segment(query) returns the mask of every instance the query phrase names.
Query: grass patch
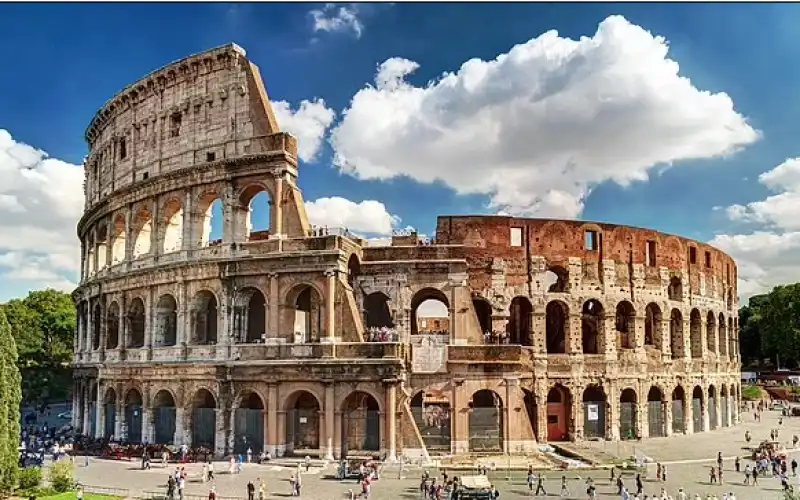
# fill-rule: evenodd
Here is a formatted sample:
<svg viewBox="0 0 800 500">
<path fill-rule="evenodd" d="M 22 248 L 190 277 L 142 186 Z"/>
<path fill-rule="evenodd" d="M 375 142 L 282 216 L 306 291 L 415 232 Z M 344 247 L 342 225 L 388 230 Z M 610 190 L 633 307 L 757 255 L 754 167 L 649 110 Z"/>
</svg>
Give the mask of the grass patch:
<svg viewBox="0 0 800 500">
<path fill-rule="evenodd" d="M 766 394 L 764 390 L 760 387 L 753 385 L 744 385 L 742 388 L 742 398 L 745 400 L 759 400 L 763 398 Z"/>
<path fill-rule="evenodd" d="M 76 500 L 77 497 L 75 492 L 66 492 L 50 496 L 40 497 L 39 496 L 39 500 Z M 124 498 L 116 496 L 102 495 L 88 493 L 84 493 L 83 500 L 118 500 Z"/>
</svg>

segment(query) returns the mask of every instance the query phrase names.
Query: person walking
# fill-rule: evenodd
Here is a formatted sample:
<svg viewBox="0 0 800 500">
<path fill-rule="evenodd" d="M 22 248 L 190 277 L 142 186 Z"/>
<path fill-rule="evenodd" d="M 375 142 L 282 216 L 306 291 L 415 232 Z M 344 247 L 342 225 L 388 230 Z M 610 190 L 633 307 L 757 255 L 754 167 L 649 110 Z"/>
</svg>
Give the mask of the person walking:
<svg viewBox="0 0 800 500">
<path fill-rule="evenodd" d="M 708 484 L 716 484 L 717 480 L 716 468 L 712 466 L 709 471 L 710 483 Z"/>
<path fill-rule="evenodd" d="M 570 496 L 570 494 L 568 488 L 567 479 L 566 475 L 562 475 L 561 482 L 561 490 L 560 494 L 562 497 L 565 496 Z"/>
<path fill-rule="evenodd" d="M 547 496 L 547 493 L 544 486 L 544 474 L 540 473 L 537 479 L 537 486 L 535 491 L 535 495 L 537 496 L 541 493 L 543 495 Z"/>
<path fill-rule="evenodd" d="M 175 477 L 173 475 L 169 475 L 167 483 L 167 495 L 166 495 L 168 500 L 173 500 L 174 498 L 176 483 Z"/>
<path fill-rule="evenodd" d="M 248 481 L 247 488 L 247 499 L 250 500 L 254 500 L 255 488 L 254 483 L 253 485 L 252 481 Z"/>
<path fill-rule="evenodd" d="M 643 484 L 640 473 L 637 473 L 635 481 L 637 490 L 636 491 L 636 495 L 638 496 L 642 495 L 643 491 Z"/>
</svg>

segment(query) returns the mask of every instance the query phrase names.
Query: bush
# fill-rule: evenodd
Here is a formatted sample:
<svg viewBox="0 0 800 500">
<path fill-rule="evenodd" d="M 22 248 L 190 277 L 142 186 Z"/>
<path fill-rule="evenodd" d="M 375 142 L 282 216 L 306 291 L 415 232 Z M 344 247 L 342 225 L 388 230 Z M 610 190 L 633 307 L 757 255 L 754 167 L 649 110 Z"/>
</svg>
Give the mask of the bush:
<svg viewBox="0 0 800 500">
<path fill-rule="evenodd" d="M 54 463 L 49 470 L 49 479 L 53 489 L 60 493 L 71 491 L 74 485 L 74 466 L 72 462 L 66 459 L 62 459 Z"/>
<path fill-rule="evenodd" d="M 37 467 L 28 467 L 30 468 L 20 469 L 18 477 L 19 488 L 25 490 L 36 488 L 40 485 L 43 476 L 41 468 Z"/>
</svg>

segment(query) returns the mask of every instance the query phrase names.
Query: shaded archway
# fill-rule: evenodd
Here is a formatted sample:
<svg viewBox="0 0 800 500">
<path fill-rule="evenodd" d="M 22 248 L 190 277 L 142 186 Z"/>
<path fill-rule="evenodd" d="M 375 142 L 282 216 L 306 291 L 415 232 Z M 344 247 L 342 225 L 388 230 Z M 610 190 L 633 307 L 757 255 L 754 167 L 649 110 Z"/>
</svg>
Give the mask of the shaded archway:
<svg viewBox="0 0 800 500">
<path fill-rule="evenodd" d="M 570 391 L 564 386 L 557 384 L 548 391 L 547 402 L 547 441 L 566 441 L 569 437 L 570 418 L 572 405 L 572 397 Z"/>
<path fill-rule="evenodd" d="M 703 431 L 703 419 L 706 403 L 704 399 L 703 389 L 699 386 L 695 386 L 692 394 L 693 432 L 698 433 Z"/>
<path fill-rule="evenodd" d="M 721 314 L 720 312 L 718 320 L 718 341 L 717 345 L 719 354 L 721 358 L 727 358 L 728 354 L 728 332 L 726 319 L 722 312 Z"/>
<path fill-rule="evenodd" d="M 153 345 L 159 347 L 176 345 L 177 339 L 177 303 L 174 297 L 168 293 L 160 297 L 157 303 L 156 310 L 154 340 Z"/>
<path fill-rule="evenodd" d="M 662 327 L 662 312 L 658 305 L 654 303 L 649 303 L 645 309 L 645 346 L 653 346 L 661 349 L 663 336 Z"/>
<path fill-rule="evenodd" d="M 670 346 L 672 359 L 679 359 L 683 358 L 685 354 L 684 349 L 683 324 L 683 319 L 680 310 L 676 309 L 672 309 L 670 316 Z"/>
<path fill-rule="evenodd" d="M 218 337 L 218 303 L 214 294 L 207 290 L 202 290 L 193 297 L 191 308 L 191 314 L 192 332 L 191 343 L 198 345 L 216 344 Z"/>
<path fill-rule="evenodd" d="M 293 454 L 306 455 L 302 451 L 309 450 L 317 451 L 320 447 L 320 403 L 314 395 L 306 391 L 297 391 L 287 400 L 286 439 L 287 454 Z"/>
<path fill-rule="evenodd" d="M 266 300 L 264 295 L 259 289 L 252 287 L 244 287 L 237 295 L 237 299 L 234 314 L 234 330 L 236 334 L 237 343 L 260 343 L 265 336 L 266 332 Z"/>
<path fill-rule="evenodd" d="M 115 436 L 116 411 L 117 403 L 117 396 L 116 391 L 112 388 L 107 388 L 103 399 L 104 419 L 103 438 L 110 439 Z"/>
<path fill-rule="evenodd" d="M 128 347 L 135 348 L 139 348 L 144 346 L 145 314 L 145 308 L 143 300 L 137 296 L 131 301 L 127 319 L 129 322 L 129 332 Z"/>
<path fill-rule="evenodd" d="M 213 394 L 208 389 L 199 389 L 192 398 L 192 418 L 191 427 L 192 445 L 195 447 L 202 447 L 211 450 L 215 450 L 216 420 L 216 411 L 217 403 Z"/>
<path fill-rule="evenodd" d="M 673 433 L 685 433 L 686 429 L 685 416 L 685 401 L 686 395 L 682 386 L 677 386 L 672 393 L 672 429 Z"/>
<path fill-rule="evenodd" d="M 381 435 L 380 430 L 380 413 L 378 401 L 371 395 L 362 391 L 355 391 L 348 396 L 343 403 L 342 412 L 342 449 L 348 452 L 358 452 L 363 451 L 376 452 L 380 450 Z M 342 454 L 347 457 L 347 452 Z"/>
<path fill-rule="evenodd" d="M 564 293 L 569 291 L 569 273 L 563 266 L 555 265 L 549 267 L 546 273 L 546 284 L 548 293 Z"/>
<path fill-rule="evenodd" d="M 720 412 L 721 418 L 720 423 L 722 427 L 730 426 L 729 417 L 729 412 L 730 408 L 729 403 L 727 386 L 723 384 L 720 390 Z"/>
<path fill-rule="evenodd" d="M 492 306 L 488 301 L 482 298 L 474 298 L 472 302 L 478 321 L 480 328 L 482 334 L 492 333 Z"/>
<path fill-rule="evenodd" d="M 709 430 L 715 430 L 717 427 L 717 413 L 718 407 L 716 397 L 717 395 L 715 386 L 713 384 L 709 386 L 708 393 L 707 402 L 707 406 L 709 425 Z"/>
<path fill-rule="evenodd" d="M 219 244 L 221 242 L 223 234 L 224 212 L 224 207 L 220 198 L 216 193 L 208 192 L 201 196 L 198 200 L 198 213 L 202 214 L 202 219 L 194 232 L 194 239 L 197 246 L 202 248 Z"/>
<path fill-rule="evenodd" d="M 707 315 L 706 322 L 706 338 L 707 348 L 710 353 L 717 353 L 716 341 L 717 331 L 716 320 L 715 316 L 713 312 L 709 311 Z"/>
<path fill-rule="evenodd" d="M 620 301 L 616 308 L 615 326 L 617 333 L 617 345 L 618 349 L 633 349 L 636 347 L 635 334 L 635 310 L 632 304 L 627 301 Z"/>
<path fill-rule="evenodd" d="M 351 288 L 354 288 L 358 277 L 361 273 L 361 267 L 359 259 L 356 254 L 352 254 L 348 259 L 347 276 L 347 281 Z"/>
<path fill-rule="evenodd" d="M 670 278 L 670 279 L 667 291 L 669 300 L 681 302 L 683 298 L 682 283 L 680 278 L 674 276 Z"/>
<path fill-rule="evenodd" d="M 92 310 L 92 350 L 99 350 L 101 343 L 101 328 L 102 316 L 100 304 L 96 303 Z"/>
<path fill-rule="evenodd" d="M 116 215 L 112 229 L 111 254 L 111 265 L 115 265 L 124 261 L 126 257 L 126 229 L 125 218 L 121 215 Z"/>
<path fill-rule="evenodd" d="M 531 324 L 533 309 L 531 302 L 525 297 L 519 296 L 512 299 L 509 310 L 509 320 L 507 328 L 509 336 L 509 343 L 528 346 L 532 345 L 532 324 Z"/>
<path fill-rule="evenodd" d="M 117 348 L 119 344 L 120 306 L 115 300 L 108 307 L 106 315 L 106 349 L 112 350 Z"/>
<path fill-rule="evenodd" d="M 89 391 L 88 412 L 89 424 L 88 435 L 92 437 L 96 436 L 97 424 L 97 416 L 100 409 L 97 404 L 98 400 L 98 387 L 96 382 L 92 382 L 91 387 Z"/>
<path fill-rule="evenodd" d="M 259 455 L 263 450 L 264 445 L 265 427 L 264 423 L 265 413 L 265 407 L 264 402 L 260 396 L 254 392 L 245 392 L 241 397 L 239 405 L 236 409 L 234 419 L 234 453 L 244 455 L 249 448 L 254 456 Z"/>
<path fill-rule="evenodd" d="M 123 433 L 126 437 L 127 441 L 133 443 L 141 443 L 142 439 L 142 427 L 143 425 L 142 410 L 143 401 L 141 393 L 136 389 L 131 389 L 126 393 L 124 404 L 124 416 Z"/>
<path fill-rule="evenodd" d="M 702 358 L 703 345 L 702 332 L 702 322 L 701 315 L 698 309 L 692 309 L 690 313 L 690 333 L 691 355 L 692 359 L 697 359 Z"/>
<path fill-rule="evenodd" d="M 450 329 L 449 312 L 449 301 L 443 292 L 434 288 L 424 288 L 416 293 L 412 299 L 411 304 L 411 334 L 433 334 L 442 335 L 449 334 Z"/>
<path fill-rule="evenodd" d="M 598 385 L 590 385 L 584 390 L 583 395 L 584 424 L 583 429 L 584 438 L 605 438 L 606 408 L 606 395 L 603 388 Z"/>
<path fill-rule="evenodd" d="M 294 303 L 295 310 L 294 325 L 295 343 L 306 343 L 319 342 L 322 335 L 322 298 L 315 288 L 304 284 Z"/>
<path fill-rule="evenodd" d="M 638 404 L 638 399 L 635 390 L 631 388 L 626 388 L 621 392 L 620 399 L 620 439 L 625 440 L 632 440 L 637 438 L 639 434 L 637 426 Z"/>
<path fill-rule="evenodd" d="M 174 399 L 170 392 L 163 389 L 157 392 L 153 400 L 151 420 L 154 430 L 154 444 L 173 444 L 176 426 L 176 407 Z"/>
<path fill-rule="evenodd" d="M 181 250 L 183 245 L 183 233 L 184 213 L 182 203 L 177 199 L 172 199 L 167 202 L 163 208 L 163 215 L 162 224 L 164 224 L 162 238 L 162 253 L 168 253 L 175 252 Z"/>
<path fill-rule="evenodd" d="M 367 328 L 393 328 L 394 324 L 391 311 L 389 304 L 389 297 L 382 292 L 373 292 L 366 296 L 364 301 L 365 313 L 365 320 Z"/>
<path fill-rule="evenodd" d="M 503 401 L 496 392 L 486 389 L 477 391 L 473 394 L 469 404 L 469 452 L 503 452 L 504 429 L 503 408 Z"/>
<path fill-rule="evenodd" d="M 666 422 L 664 405 L 665 403 L 665 395 L 657 386 L 651 386 L 648 395 L 648 428 L 650 437 L 666 437 Z"/>
<path fill-rule="evenodd" d="M 149 211 L 145 208 L 141 208 L 135 217 L 133 223 L 133 230 L 134 240 L 132 252 L 132 257 L 135 259 L 149 254 L 151 250 L 152 230 L 152 217 Z"/>
<path fill-rule="evenodd" d="M 566 343 L 568 328 L 568 319 L 569 315 L 568 306 L 562 301 L 555 300 L 548 303 L 545 311 L 546 333 L 546 345 L 547 353 L 552 354 L 561 354 L 566 353 Z"/>
<path fill-rule="evenodd" d="M 271 208 L 272 202 L 270 193 L 261 185 L 253 184 L 243 190 L 240 197 L 239 214 L 244 216 L 238 220 L 243 220 L 243 225 L 236 229 L 241 238 L 246 241 L 259 241 L 268 239 L 272 229 Z"/>
<path fill-rule="evenodd" d="M 582 310 L 582 319 L 581 323 L 582 333 L 582 349 L 584 354 L 598 354 L 603 350 L 604 332 L 605 312 L 601 303 L 593 298 L 583 303 Z"/>
<path fill-rule="evenodd" d="M 415 423 L 425 446 L 430 454 L 449 454 L 451 450 L 451 408 L 449 398 L 442 390 L 427 390 L 418 392 L 410 401 L 410 406 Z"/>
</svg>

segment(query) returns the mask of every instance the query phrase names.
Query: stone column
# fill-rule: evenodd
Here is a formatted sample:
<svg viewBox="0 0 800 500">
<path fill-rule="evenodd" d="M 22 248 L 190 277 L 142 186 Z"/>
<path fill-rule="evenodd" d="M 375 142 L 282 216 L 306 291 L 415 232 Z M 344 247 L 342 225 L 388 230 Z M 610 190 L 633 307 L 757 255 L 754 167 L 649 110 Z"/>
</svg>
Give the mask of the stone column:
<svg viewBox="0 0 800 500">
<path fill-rule="evenodd" d="M 662 354 L 662 359 L 667 360 L 672 359 L 671 336 L 670 328 L 671 324 L 670 317 L 670 311 L 668 310 L 661 313 L 661 320 L 656 323 L 655 327 L 660 330 L 660 339 L 661 345 L 659 346 Z M 657 334 L 654 331 L 654 336 Z"/>
<path fill-rule="evenodd" d="M 85 340 L 85 352 L 90 353 L 94 350 L 93 333 L 94 325 L 93 302 L 91 299 L 87 301 L 88 311 L 86 323 Z"/>
<path fill-rule="evenodd" d="M 334 413 L 334 453 L 335 457 L 342 458 L 342 436 L 343 418 L 342 411 L 336 410 Z"/>
<path fill-rule="evenodd" d="M 336 278 L 336 270 L 329 270 L 325 272 L 326 280 L 325 305 L 326 317 L 326 324 L 325 341 L 331 343 L 336 343 L 336 336 L 335 317 L 336 319 L 335 306 Z"/>
<path fill-rule="evenodd" d="M 469 426 L 468 413 L 462 410 L 466 410 L 466 403 L 461 395 L 463 382 L 457 382 L 452 384 L 451 404 L 451 446 L 453 454 L 464 454 L 469 452 Z"/>
<path fill-rule="evenodd" d="M 81 394 L 82 388 L 79 379 L 73 379 L 73 390 L 72 407 L 71 424 L 74 429 L 78 429 L 80 420 L 80 409 L 82 404 L 81 399 Z"/>
<path fill-rule="evenodd" d="M 335 416 L 334 385 L 332 381 L 328 381 L 325 386 L 324 401 L 324 434 L 325 438 L 324 447 L 325 458 L 328 460 L 333 460 L 334 449 L 334 422 Z"/>
<path fill-rule="evenodd" d="M 283 221 L 283 192 L 284 188 L 283 177 L 284 176 L 280 175 L 275 177 L 275 189 L 274 198 L 271 209 L 272 220 L 270 226 L 270 237 L 280 237 L 284 234 Z"/>
<path fill-rule="evenodd" d="M 267 338 L 278 338 L 282 337 L 282 333 L 280 325 L 280 316 L 279 307 L 280 303 L 278 274 L 272 273 L 268 275 L 269 281 L 269 290 L 268 305 L 269 309 L 267 327 Z"/>
<path fill-rule="evenodd" d="M 104 437 L 105 423 L 105 406 L 101 404 L 103 400 L 102 388 L 98 379 L 97 388 L 97 395 L 95 405 L 95 428 L 94 437 L 98 439 Z"/>
<path fill-rule="evenodd" d="M 225 427 L 226 417 L 224 409 L 217 408 L 215 411 L 215 448 L 214 450 L 215 456 L 224 456 L 227 447 L 226 438 L 226 432 Z"/>
<path fill-rule="evenodd" d="M 125 213 L 125 227 L 124 231 L 125 237 L 125 250 L 124 261 L 127 265 L 132 259 L 133 251 L 135 242 L 134 240 L 135 234 L 132 225 L 132 204 L 129 204 Z"/>
<path fill-rule="evenodd" d="M 665 401 L 662 403 L 664 408 L 664 414 L 665 436 L 668 437 L 672 436 L 673 432 L 672 426 L 673 422 L 672 402 L 671 395 L 665 395 Z"/>
<path fill-rule="evenodd" d="M 145 311 L 144 342 L 144 348 L 148 350 L 152 348 L 152 341 L 154 326 L 154 313 L 155 309 L 154 298 L 154 291 L 152 287 L 150 287 L 147 292 L 146 297 Z"/>
<path fill-rule="evenodd" d="M 286 442 L 286 426 L 287 412 L 284 410 L 279 410 L 277 413 L 277 436 L 278 442 L 276 454 L 275 456 L 281 457 L 285 455 L 287 448 L 290 444 Z"/>
<path fill-rule="evenodd" d="M 186 282 L 181 279 L 178 282 L 178 296 L 177 298 L 178 306 L 176 322 L 176 346 L 180 346 L 187 343 L 190 337 L 189 322 L 189 311 L 190 309 L 187 298 L 187 287 Z"/>
<path fill-rule="evenodd" d="M 396 383 L 392 381 L 386 384 L 386 399 L 385 403 L 386 425 L 385 424 L 387 441 L 387 459 L 391 461 L 396 460 L 396 435 L 397 431 L 396 426 L 397 415 L 396 400 Z"/>
<path fill-rule="evenodd" d="M 120 440 L 124 437 L 122 432 L 124 419 L 124 414 L 125 408 L 120 398 L 123 396 L 118 394 L 118 398 L 115 404 L 115 412 L 114 435 L 115 439 Z"/>
<path fill-rule="evenodd" d="M 91 383 L 87 383 L 84 387 L 83 411 L 82 434 L 88 436 L 90 432 L 90 420 L 92 417 L 90 413 L 90 408 L 91 392 L 90 387 Z"/>
<path fill-rule="evenodd" d="M 151 232 L 150 237 L 151 241 L 150 246 L 150 255 L 156 258 L 162 253 L 161 242 L 161 238 L 163 226 L 159 212 L 159 204 L 157 199 L 152 201 L 151 218 Z"/>
<path fill-rule="evenodd" d="M 536 417 L 538 421 L 537 428 L 538 426 L 538 434 L 536 437 L 539 442 L 544 443 L 548 442 L 547 411 L 547 398 L 548 392 L 545 386 L 541 390 L 537 390 L 536 395 L 537 411 L 537 415 Z"/>
<path fill-rule="evenodd" d="M 268 384 L 267 409 L 267 444 L 266 449 L 271 453 L 273 457 L 277 456 L 278 442 L 278 407 L 277 384 Z"/>
<path fill-rule="evenodd" d="M 179 407 L 175 409 L 176 413 L 175 430 L 173 438 L 173 442 L 176 446 L 180 446 L 184 443 L 186 415 L 187 408 Z"/>
<path fill-rule="evenodd" d="M 583 387 L 576 385 L 570 385 L 569 390 L 572 395 L 573 403 L 570 410 L 568 429 L 569 437 L 571 441 L 575 441 L 579 436 L 584 437 L 584 412 L 582 395 L 584 391 Z"/>
<path fill-rule="evenodd" d="M 687 315 L 682 315 L 682 330 L 683 334 L 682 336 L 684 352 L 683 359 L 691 359 L 692 356 L 691 351 L 691 338 L 690 317 Z"/>
<path fill-rule="evenodd" d="M 608 402 L 606 419 L 607 424 L 606 431 L 606 439 L 611 440 L 620 440 L 620 416 L 621 412 L 620 391 L 616 383 L 609 383 L 605 389 L 607 392 L 606 397 Z"/>
<path fill-rule="evenodd" d="M 684 434 L 688 435 L 694 433 L 694 424 L 693 407 L 692 394 L 691 389 L 687 391 L 684 387 L 684 399 L 683 403 L 684 409 Z"/>
<path fill-rule="evenodd" d="M 570 307 L 567 320 L 568 324 L 566 335 L 566 354 L 579 355 L 583 353 L 582 344 L 582 316 L 580 307 L 576 311 L 574 307 Z M 605 347 L 605 351 L 608 356 L 609 353 L 609 347 L 614 344 L 608 342 L 608 329 L 606 323 L 603 326 L 602 338 L 600 340 L 603 344 L 597 347 Z"/>
<path fill-rule="evenodd" d="M 196 218 L 202 219 L 203 214 L 195 214 L 194 212 L 195 208 L 193 202 L 192 189 L 187 189 L 184 196 L 183 207 L 183 221 L 181 247 L 180 249 L 184 251 L 190 250 L 196 247 L 198 242 L 192 240 L 192 235 L 193 236 L 196 223 Z"/>
</svg>

